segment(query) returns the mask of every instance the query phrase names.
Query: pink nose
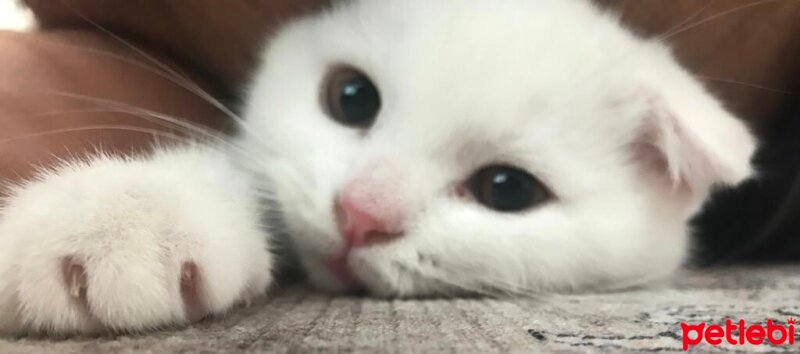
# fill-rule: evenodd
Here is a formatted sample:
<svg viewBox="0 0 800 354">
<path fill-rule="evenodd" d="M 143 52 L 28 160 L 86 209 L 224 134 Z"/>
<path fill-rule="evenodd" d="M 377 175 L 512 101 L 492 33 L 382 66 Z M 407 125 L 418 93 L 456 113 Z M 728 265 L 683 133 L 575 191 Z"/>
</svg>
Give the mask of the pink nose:
<svg viewBox="0 0 800 354">
<path fill-rule="evenodd" d="M 364 203 L 360 203 L 348 193 L 344 193 L 337 199 L 337 211 L 340 230 L 342 236 L 350 247 L 355 248 L 363 247 L 392 241 L 402 236 L 402 228 L 400 224 L 400 219 L 396 213 L 387 212 L 386 206 L 377 207 L 370 202 Z"/>
</svg>

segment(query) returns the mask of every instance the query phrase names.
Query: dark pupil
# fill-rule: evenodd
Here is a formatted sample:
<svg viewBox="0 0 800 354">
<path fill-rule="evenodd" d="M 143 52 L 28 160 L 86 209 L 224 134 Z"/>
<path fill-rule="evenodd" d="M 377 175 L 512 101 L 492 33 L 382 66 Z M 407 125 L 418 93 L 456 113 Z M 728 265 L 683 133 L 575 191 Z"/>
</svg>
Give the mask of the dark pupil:
<svg viewBox="0 0 800 354">
<path fill-rule="evenodd" d="M 342 87 L 339 99 L 339 105 L 341 109 L 342 118 L 349 123 L 356 124 L 367 123 L 374 119 L 380 107 L 380 98 L 376 88 L 366 77 L 355 77 L 345 83 Z"/>
<path fill-rule="evenodd" d="M 531 207 L 546 200 L 548 196 L 546 189 L 537 179 L 525 171 L 514 167 L 496 166 L 483 169 L 474 175 L 470 183 L 473 194 L 479 202 L 492 209 L 503 212 L 511 212 L 520 211 Z"/>
<path fill-rule="evenodd" d="M 501 169 L 496 172 L 492 179 L 491 195 L 491 199 L 495 208 L 501 211 L 514 211 L 526 208 L 530 203 L 532 196 L 533 186 L 530 180 L 524 175 L 517 171 L 508 169 Z"/>
</svg>

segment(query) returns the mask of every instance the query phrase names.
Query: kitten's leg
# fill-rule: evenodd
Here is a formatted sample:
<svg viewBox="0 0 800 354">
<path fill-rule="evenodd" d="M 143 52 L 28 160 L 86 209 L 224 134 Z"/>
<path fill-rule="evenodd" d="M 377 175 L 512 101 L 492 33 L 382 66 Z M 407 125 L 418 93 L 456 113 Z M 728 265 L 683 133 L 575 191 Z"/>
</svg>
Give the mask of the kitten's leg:
<svg viewBox="0 0 800 354">
<path fill-rule="evenodd" d="M 194 321 L 207 315 L 224 312 L 236 304 L 263 293 L 271 281 L 271 256 L 267 248 L 268 234 L 260 225 L 258 200 L 247 175 L 234 168 L 224 154 L 205 148 L 185 148 L 175 151 L 158 153 L 150 159 L 128 159 L 100 156 L 88 162 L 68 164 L 43 174 L 37 179 L 15 189 L 6 201 L 0 219 L 0 334 L 38 332 L 57 334 L 88 333 L 108 330 L 121 331 L 141 331 Z"/>
</svg>

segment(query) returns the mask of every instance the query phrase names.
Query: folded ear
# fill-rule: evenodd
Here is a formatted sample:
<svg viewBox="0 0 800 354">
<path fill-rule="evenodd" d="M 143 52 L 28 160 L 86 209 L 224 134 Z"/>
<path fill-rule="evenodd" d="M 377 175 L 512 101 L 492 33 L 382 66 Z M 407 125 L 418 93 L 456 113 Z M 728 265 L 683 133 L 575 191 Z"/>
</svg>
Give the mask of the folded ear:
<svg viewBox="0 0 800 354">
<path fill-rule="evenodd" d="M 666 178 L 671 183 L 673 188 L 703 195 L 715 184 L 734 185 L 749 177 L 752 172 L 750 161 L 755 149 L 755 139 L 744 124 L 722 108 L 720 104 L 696 83 L 690 80 L 685 80 L 683 87 L 679 86 L 680 81 L 660 84 L 658 89 L 645 88 L 636 97 L 643 101 L 639 111 L 640 125 L 632 146 L 635 158 L 649 171 Z"/>
</svg>

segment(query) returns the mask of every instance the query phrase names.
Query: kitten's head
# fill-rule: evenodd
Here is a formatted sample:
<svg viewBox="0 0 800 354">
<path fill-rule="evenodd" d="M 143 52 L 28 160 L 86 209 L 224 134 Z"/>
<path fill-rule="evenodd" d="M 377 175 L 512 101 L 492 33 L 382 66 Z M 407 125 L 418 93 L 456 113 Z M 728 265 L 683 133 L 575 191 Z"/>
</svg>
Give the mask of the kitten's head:
<svg viewBox="0 0 800 354">
<path fill-rule="evenodd" d="M 251 151 L 265 158 L 260 170 L 274 194 L 295 247 L 314 284 L 336 290 L 362 286 L 373 293 L 392 296 L 436 294 L 455 292 L 518 292 L 627 284 L 666 275 L 679 266 L 687 251 L 687 221 L 715 183 L 736 183 L 748 175 L 753 142 L 745 127 L 733 118 L 682 69 L 660 45 L 640 41 L 583 1 L 511 0 L 485 1 L 437 0 L 361 0 L 347 3 L 323 14 L 294 23 L 273 39 L 252 88 L 245 139 Z"/>
</svg>

